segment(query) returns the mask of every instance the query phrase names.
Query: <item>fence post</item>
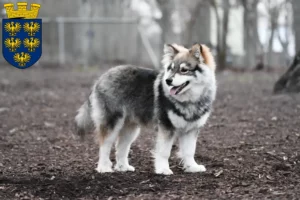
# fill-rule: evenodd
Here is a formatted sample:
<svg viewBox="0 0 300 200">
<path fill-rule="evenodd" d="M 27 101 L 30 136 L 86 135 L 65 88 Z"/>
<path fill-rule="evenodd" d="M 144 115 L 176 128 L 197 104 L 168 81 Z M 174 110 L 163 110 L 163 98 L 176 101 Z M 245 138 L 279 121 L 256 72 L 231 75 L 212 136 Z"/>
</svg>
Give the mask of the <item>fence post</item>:
<svg viewBox="0 0 300 200">
<path fill-rule="evenodd" d="M 64 37 L 65 33 L 65 29 L 64 25 L 65 26 L 64 22 L 63 17 L 59 17 L 57 18 L 58 26 L 58 35 L 59 51 L 59 61 L 60 65 L 66 64 L 65 63 L 65 44 Z"/>
<path fill-rule="evenodd" d="M 148 38 L 145 35 L 141 27 L 139 25 L 138 27 L 138 31 L 140 35 L 142 42 L 150 58 L 153 65 L 156 69 L 159 69 L 159 66 L 158 59 L 150 43 Z"/>
</svg>

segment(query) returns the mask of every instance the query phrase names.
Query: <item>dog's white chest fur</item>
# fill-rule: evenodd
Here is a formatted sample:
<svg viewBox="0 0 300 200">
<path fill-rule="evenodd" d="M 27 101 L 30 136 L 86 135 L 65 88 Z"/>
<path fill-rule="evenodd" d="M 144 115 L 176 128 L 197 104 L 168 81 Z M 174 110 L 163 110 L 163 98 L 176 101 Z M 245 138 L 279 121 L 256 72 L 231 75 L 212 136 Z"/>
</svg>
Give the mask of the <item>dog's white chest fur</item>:
<svg viewBox="0 0 300 200">
<path fill-rule="evenodd" d="M 200 117 L 199 119 L 192 122 L 188 121 L 185 120 L 182 116 L 178 116 L 177 114 L 170 110 L 169 112 L 168 110 L 168 116 L 173 126 L 178 129 L 183 129 L 187 131 L 198 128 L 203 127 L 206 122 L 210 114 L 209 112 Z"/>
</svg>

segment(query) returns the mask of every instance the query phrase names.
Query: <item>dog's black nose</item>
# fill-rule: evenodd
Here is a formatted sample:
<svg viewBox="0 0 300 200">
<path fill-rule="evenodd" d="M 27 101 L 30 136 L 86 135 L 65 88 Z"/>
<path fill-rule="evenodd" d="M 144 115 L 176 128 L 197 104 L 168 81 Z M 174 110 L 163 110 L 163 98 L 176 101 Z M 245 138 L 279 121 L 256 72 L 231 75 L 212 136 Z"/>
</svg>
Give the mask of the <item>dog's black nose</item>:
<svg viewBox="0 0 300 200">
<path fill-rule="evenodd" d="M 166 79 L 167 86 L 168 84 L 170 86 L 172 83 L 173 79 L 171 78 L 170 78 Z"/>
</svg>

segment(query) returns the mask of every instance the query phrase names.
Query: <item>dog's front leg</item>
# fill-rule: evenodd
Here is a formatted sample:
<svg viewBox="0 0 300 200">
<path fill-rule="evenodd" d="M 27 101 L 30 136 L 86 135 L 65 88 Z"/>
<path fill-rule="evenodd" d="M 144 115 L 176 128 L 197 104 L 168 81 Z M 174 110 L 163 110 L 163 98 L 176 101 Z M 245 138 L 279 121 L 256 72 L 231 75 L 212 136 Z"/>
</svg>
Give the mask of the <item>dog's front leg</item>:
<svg viewBox="0 0 300 200">
<path fill-rule="evenodd" d="M 194 158 L 195 151 L 196 149 L 197 139 L 199 132 L 198 130 L 194 130 L 187 133 L 184 133 L 180 134 L 179 139 L 179 143 L 180 149 L 178 154 L 181 159 L 182 159 L 185 171 L 186 172 L 205 172 L 206 170 L 205 166 L 197 164 Z"/>
<path fill-rule="evenodd" d="M 175 134 L 169 131 L 166 131 L 164 128 L 160 127 L 159 126 L 156 144 L 155 155 L 154 154 L 155 160 L 155 173 L 158 174 L 169 175 L 173 174 L 173 173 L 169 166 L 169 160 L 168 162 L 171 152 L 172 146 L 174 142 L 175 136 Z"/>
</svg>

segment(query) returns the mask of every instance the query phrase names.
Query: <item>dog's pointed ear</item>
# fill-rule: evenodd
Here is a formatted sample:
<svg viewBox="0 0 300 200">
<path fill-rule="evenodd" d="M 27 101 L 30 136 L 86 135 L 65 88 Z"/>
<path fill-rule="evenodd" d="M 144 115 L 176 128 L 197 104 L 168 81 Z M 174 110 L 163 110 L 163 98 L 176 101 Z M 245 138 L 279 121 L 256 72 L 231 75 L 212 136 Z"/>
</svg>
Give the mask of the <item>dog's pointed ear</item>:
<svg viewBox="0 0 300 200">
<path fill-rule="evenodd" d="M 178 49 L 174 46 L 170 44 L 165 44 L 164 47 L 164 52 L 165 56 L 166 54 L 171 57 L 174 58 L 175 55 L 179 53 Z"/>
<path fill-rule="evenodd" d="M 217 69 L 216 68 L 216 65 L 213 54 L 212 54 L 210 50 L 207 46 L 203 44 L 197 44 L 199 43 L 195 44 L 189 49 L 189 53 L 200 62 L 205 64 L 211 68 L 213 70 Z"/>
<path fill-rule="evenodd" d="M 191 55 L 197 59 L 197 60 L 201 61 L 203 60 L 202 55 L 202 45 L 201 45 L 197 43 L 198 44 L 195 44 L 191 47 L 189 51 Z"/>
<path fill-rule="evenodd" d="M 175 56 L 179 53 L 179 51 L 176 47 L 176 45 L 166 44 L 164 46 L 164 53 L 163 58 L 161 62 L 162 62 L 164 68 L 168 67 L 173 60 Z"/>
</svg>

